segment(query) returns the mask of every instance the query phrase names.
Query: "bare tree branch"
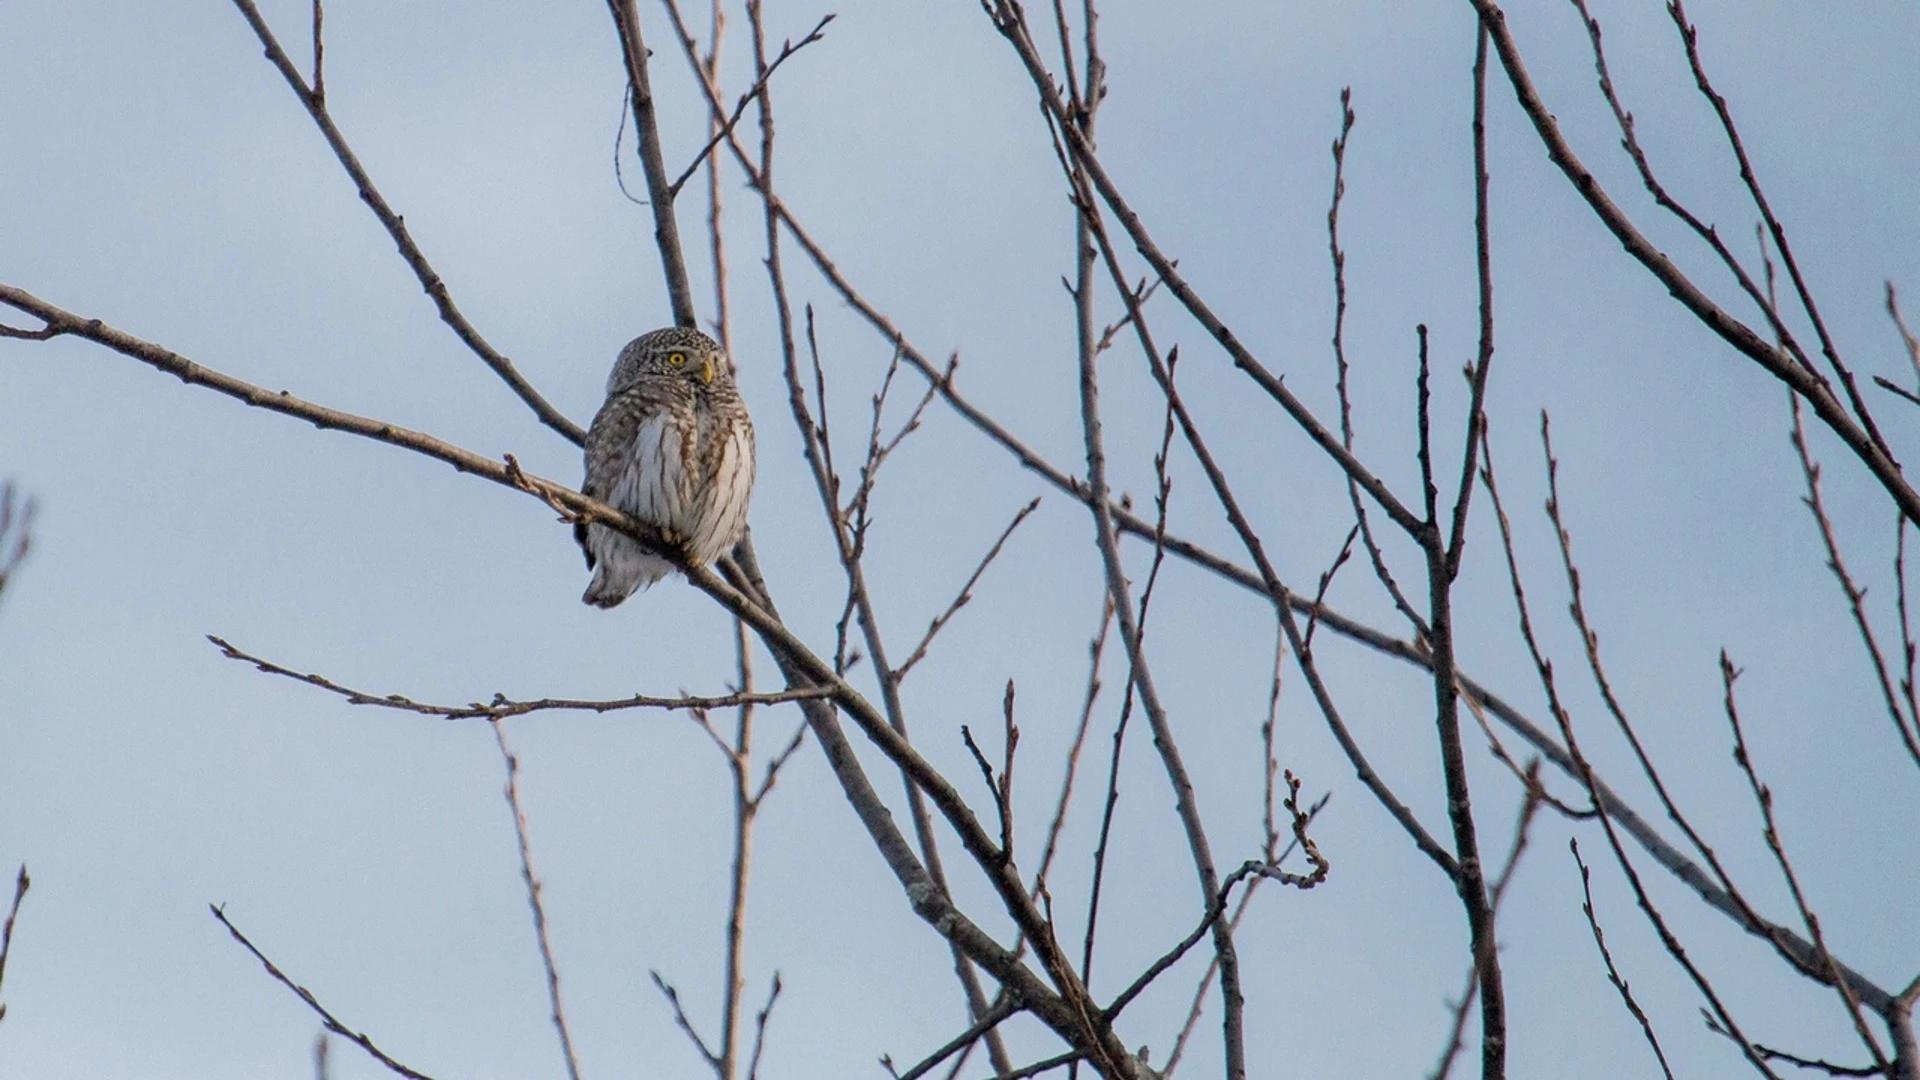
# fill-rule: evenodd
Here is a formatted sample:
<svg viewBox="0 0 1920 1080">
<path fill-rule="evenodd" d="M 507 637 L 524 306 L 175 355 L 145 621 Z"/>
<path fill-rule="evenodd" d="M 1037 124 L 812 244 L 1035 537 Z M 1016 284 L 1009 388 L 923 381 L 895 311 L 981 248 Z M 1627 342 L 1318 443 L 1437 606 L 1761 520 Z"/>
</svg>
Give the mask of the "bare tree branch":
<svg viewBox="0 0 1920 1080">
<path fill-rule="evenodd" d="M 1580 872 L 1583 895 L 1582 910 L 1589 924 L 1593 938 L 1604 962 L 1608 979 L 1620 996 L 1623 1003 L 1638 1023 L 1656 1058 L 1667 1080 L 1673 1080 L 1674 1075 L 1647 1016 L 1632 994 L 1628 984 L 1619 972 L 1608 948 L 1594 909 L 1590 885 L 1590 870 L 1580 857 L 1576 838 L 1569 841 L 1569 846 Z"/>
<path fill-rule="evenodd" d="M 375 706 L 448 719 L 483 719 L 491 721 L 542 711 L 583 711 L 601 713 L 637 708 L 656 708 L 670 710 L 706 710 L 757 704 L 776 704 L 831 697 L 831 687 L 807 687 L 771 693 L 742 693 L 713 697 L 653 697 L 641 695 L 620 699 L 590 700 L 546 698 L 518 702 L 496 694 L 492 702 L 457 706 L 422 703 L 398 694 L 376 695 L 343 686 L 321 675 L 294 671 L 239 650 L 220 637 L 209 635 L 208 640 L 221 649 L 224 656 L 251 664 L 264 673 L 290 678 L 341 696 L 351 704 Z"/>
<path fill-rule="evenodd" d="M 349 1028 L 324 1006 L 310 990 L 297 984 L 258 948 L 227 917 L 222 906 L 209 904 L 210 912 L 232 937 L 259 961 L 271 977 L 292 992 L 321 1019 L 327 1030 L 349 1040 L 390 1071 L 409 1080 L 432 1080 L 432 1078 L 399 1062 L 378 1047 L 369 1036 Z"/>
<path fill-rule="evenodd" d="M 548 922 L 542 895 L 542 885 L 533 868 L 527 820 L 520 797 L 518 782 L 519 763 L 509 746 L 503 724 L 496 719 L 491 725 L 506 771 L 504 794 L 513 818 L 518 852 L 547 985 L 552 1017 L 561 1045 L 564 1061 L 570 1080 L 580 1080 L 580 1071 L 563 1005 L 559 979 L 548 932 Z"/>
<path fill-rule="evenodd" d="M 546 401 L 507 358 L 492 347 L 470 323 L 455 304 L 444 281 L 432 267 L 406 227 L 403 219 L 384 199 L 331 117 L 318 81 L 320 74 L 320 8 L 317 1 L 314 8 L 315 83 L 310 87 L 268 27 L 254 0 L 233 0 L 264 47 L 267 56 L 299 98 L 365 202 L 383 226 L 433 302 L 442 320 L 533 412 L 540 421 L 576 445 L 583 444 L 585 431 Z"/>
</svg>

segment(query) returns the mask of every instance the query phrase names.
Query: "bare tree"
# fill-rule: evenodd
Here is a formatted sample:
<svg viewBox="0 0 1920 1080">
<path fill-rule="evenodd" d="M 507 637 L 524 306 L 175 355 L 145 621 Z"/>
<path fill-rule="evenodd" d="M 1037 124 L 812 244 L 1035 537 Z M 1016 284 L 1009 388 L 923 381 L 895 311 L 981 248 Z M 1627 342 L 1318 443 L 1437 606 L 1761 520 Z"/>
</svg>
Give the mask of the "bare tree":
<svg viewBox="0 0 1920 1080">
<path fill-rule="evenodd" d="M 745 966 L 755 825 L 785 766 L 812 741 L 909 908 L 944 942 L 965 1007 L 948 1042 L 884 1066 L 899 1080 L 964 1070 L 979 1045 L 1002 1080 L 1064 1068 L 1109 1077 L 1167 1077 L 1182 1062 L 1216 987 L 1220 1070 L 1232 1080 L 1249 1076 L 1248 1026 L 1272 1015 L 1249 996 L 1236 931 L 1264 881 L 1304 891 L 1327 881 L 1339 859 L 1312 830 L 1333 777 L 1302 777 L 1284 766 L 1273 730 L 1287 678 L 1294 678 L 1365 792 L 1431 870 L 1421 887 L 1458 899 L 1467 967 L 1434 1075 L 1477 1046 L 1481 1077 L 1503 1077 L 1517 1039 L 1508 972 L 1533 960 L 1503 946 L 1498 920 L 1516 870 L 1543 817 L 1606 849 L 1605 859 L 1733 1052 L 1764 1076 L 1787 1064 L 1840 1074 L 1920 1079 L 1913 1020 L 1920 976 L 1896 988 L 1867 975 L 1881 960 L 1838 953 L 1777 821 L 1766 762 L 1751 754 L 1735 688 L 1740 669 L 1724 650 L 1715 673 L 1739 780 L 1791 908 L 1774 912 L 1719 854 L 1650 749 L 1610 672 L 1573 548 L 1578 507 L 1563 502 L 1550 424 L 1539 421 L 1548 528 L 1578 647 L 1574 680 L 1556 667 L 1527 582 L 1520 529 L 1500 496 L 1489 413 L 1497 343 L 1489 110 L 1509 99 L 1566 183 L 1630 259 L 1729 351 L 1782 385 L 1806 503 L 1893 728 L 1890 746 L 1920 769 L 1920 730 L 1903 558 L 1920 503 L 1854 364 L 1845 360 L 1704 58 L 1700 34 L 1679 0 L 1667 6 L 1682 56 L 1758 218 L 1758 256 L 1746 258 L 1665 186 L 1610 75 L 1600 25 L 1582 0 L 1572 7 L 1591 44 L 1597 86 L 1652 207 L 1637 212 L 1603 184 L 1562 131 L 1499 4 L 1473 0 L 1461 23 L 1477 42 L 1462 152 L 1472 162 L 1476 346 L 1455 391 L 1439 385 L 1427 326 L 1417 326 L 1406 374 L 1415 400 L 1412 463 L 1363 456 L 1345 336 L 1348 289 L 1340 226 L 1357 112 L 1343 93 L 1337 116 L 1326 236 L 1335 298 L 1331 361 L 1337 416 L 1318 411 L 1276 363 L 1236 333 L 1103 159 L 1095 132 L 1108 85 L 1095 0 L 1033 13 L 1011 0 L 986 0 L 980 13 L 1035 99 L 1073 220 L 1066 284 L 1077 386 L 1079 463 L 1052 460 L 962 389 L 960 359 L 923 348 L 838 265 L 776 183 L 775 75 L 794 56 L 832 49 L 828 15 L 806 14 L 811 30 L 776 47 L 761 0 L 743 7 L 753 79 L 736 95 L 721 84 L 728 9 L 713 0 L 702 36 L 675 0 L 644 19 L 635 0 L 608 0 L 660 265 L 675 323 L 700 326 L 678 209 L 690 181 L 704 169 L 712 328 L 723 343 L 733 338 L 723 176 L 739 177 L 753 194 L 786 395 L 805 470 L 790 479 L 818 499 L 844 601 L 831 626 L 786 621 L 749 538 L 713 567 L 687 563 L 656 529 L 557 481 L 431 435 L 266 388 L 7 283 L 0 302 L 33 325 L 0 327 L 12 339 L 77 338 L 253 407 L 389 445 L 531 496 L 567 524 L 602 523 L 662 552 L 734 625 L 735 682 L 725 693 L 433 703 L 266 660 L 215 637 L 222 654 L 363 706 L 492 725 L 553 1022 L 568 1076 L 581 1075 L 506 724 L 537 712 L 660 709 L 687 712 L 723 758 L 733 811 L 721 1002 L 712 1020 L 686 1002 L 665 972 L 652 975 L 675 1021 L 718 1080 L 756 1077 L 783 986 L 776 974 L 754 1019 Z M 977 431 L 982 459 L 1008 455 L 1051 497 L 1087 513 L 1086 559 L 1104 585 L 1077 729 L 1064 762 L 1020 758 L 1023 713 L 1013 680 L 960 731 L 973 771 L 942 770 L 926 745 L 955 733 L 931 729 L 903 689 L 1043 500 L 1016 506 L 940 611 L 905 635 L 883 623 L 885 582 L 870 574 L 876 492 L 895 454 L 938 411 Z M 1265 779 L 1256 850 L 1238 850 L 1202 796 L 1220 780 L 1196 769 L 1149 630 L 1163 569 L 1176 564 L 1214 576 L 1272 614 L 1275 644 L 1260 738 Z M 1182 395 L 1180 376 L 1200 363 L 1231 371 L 1278 424 L 1301 432 L 1344 497 L 1319 508 L 1350 527 L 1314 582 L 1288 581 L 1259 511 L 1270 490 L 1214 452 L 1223 423 Z M 1837 1064 L 1785 1047 L 1740 1019 L 1659 892 L 1670 880 L 1755 939 L 1783 970 L 1825 988 L 1858 1041 L 1858 1064 Z M 480 333 L 353 149 L 326 100 L 322 5 L 312 4 L 309 68 L 285 46 L 252 0 L 234 4 L 450 330 L 552 432 L 577 445 L 583 433 Z M 1172 797 L 1165 825 L 1180 855 L 1157 870 L 1193 891 L 1156 897 L 1192 929 L 1118 975 L 1107 970 L 1127 956 L 1100 933 L 1128 732 L 1145 740 Z M 1424 806 L 1369 758 L 1354 706 L 1315 651 L 1332 637 L 1364 647 L 1382 670 L 1413 670 L 1430 689 L 1431 748 L 1445 796 Z M 1826 507 L 1816 441 L 1896 519 L 1894 638 L 1843 553 L 1843 533 Z M 818 326 L 811 296 L 846 305 L 892 353 L 858 430 L 836 432 L 830 400 L 847 382 Z M 1561 895 L 1583 914 L 1606 978 L 1669 1076 L 1659 1032 L 1673 1020 L 1643 1008 L 1608 939 L 1578 843 Z M 654 88 L 677 53 L 704 108 L 705 145 L 671 169 Z M 1464 669 L 1482 636 L 1525 648 L 1546 713 L 1539 721 Z M 303 987 L 216 906 L 212 914 L 326 1028 L 401 1076 L 423 1077 Z M 1463 623 L 1469 546 L 1499 551 L 1518 634 Z M 1143 443 L 1109 427 L 1101 392 L 1118 364 L 1137 364 L 1156 389 L 1160 425 Z M 1183 1026 L 1157 1061 L 1128 1007 L 1176 973 L 1193 987 Z M 1215 549 L 1175 532 L 1174 469 L 1197 469 L 1194 515 L 1226 519 L 1232 546 Z M 1331 607 L 1334 581 L 1354 561 L 1366 565 L 1393 630 Z M 1152 462 L 1151 508 L 1120 492 L 1111 465 L 1121 459 Z M 1698 247 L 1671 257 L 1648 238 L 1647 214 L 1669 214 Z M 1054 790 L 1045 823 L 1016 820 L 1016 784 Z M 1064 824 L 1075 805 L 1101 822 L 1090 849 L 1069 851 Z M 1633 775 L 1604 776 L 1592 747 L 1603 736 L 1627 747 Z M 1080 776 L 1095 723 L 1112 724 L 1104 777 Z M 1071 857 L 1092 865 L 1085 895 L 1068 897 L 1049 875 Z M 1885 305 L 1917 378 L 1920 352 L 1888 284 Z M 1470 762 L 1484 752 L 1512 781 L 1476 784 Z M 756 690 L 756 657 L 770 658 L 781 688 Z M 1920 395 L 1877 373 L 1882 391 L 1919 404 Z M 768 742 L 763 721 L 799 710 Z M 1410 470 L 1419 480 L 1410 494 L 1388 478 Z M 1008 1037 L 1015 1016 L 1040 1038 Z M 1628 780 L 1659 805 L 1629 802 Z"/>
</svg>

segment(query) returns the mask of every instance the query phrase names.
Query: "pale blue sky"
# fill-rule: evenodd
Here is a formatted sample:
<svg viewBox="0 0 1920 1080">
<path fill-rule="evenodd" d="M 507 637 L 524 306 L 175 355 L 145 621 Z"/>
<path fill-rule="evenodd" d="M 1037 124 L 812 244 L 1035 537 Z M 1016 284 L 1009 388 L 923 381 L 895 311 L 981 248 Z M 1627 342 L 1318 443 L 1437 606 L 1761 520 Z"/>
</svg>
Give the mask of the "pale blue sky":
<svg viewBox="0 0 1920 1080">
<path fill-rule="evenodd" d="M 0 866 L 26 860 L 35 877 L 6 977 L 0 1076 L 304 1077 L 316 1023 L 208 918 L 213 901 L 326 1002 L 409 1064 L 442 1078 L 560 1075 L 492 740 L 484 727 L 366 711 L 221 659 L 202 634 L 366 689 L 440 700 L 724 690 L 731 629 L 711 603 L 670 581 L 609 614 L 582 607 L 578 550 L 540 506 L 422 459 L 243 407 L 81 342 L 0 343 L 0 470 L 40 498 L 35 554 L 0 606 Z M 1617 686 L 1700 824 L 1774 917 L 1790 914 L 1729 755 L 1714 656 L 1735 655 L 1752 743 L 1836 951 L 1887 986 L 1920 968 L 1917 773 L 1897 750 L 1799 496 L 1782 389 L 1689 320 L 1615 245 L 1551 167 L 1497 76 L 1490 115 L 1499 325 L 1491 420 L 1538 607 L 1596 757 L 1636 800 L 1643 794 L 1578 674 L 1540 507 L 1537 411 L 1552 409 L 1568 513 Z M 579 461 L 449 335 L 233 8 L 215 0 L 138 4 L 19 0 L 0 8 L 0 279 L 260 384 L 415 427 L 571 482 Z M 1474 330 L 1468 92 L 1474 28 L 1464 1 L 1107 5 L 1102 27 L 1113 91 L 1101 119 L 1102 152 L 1159 239 L 1242 338 L 1309 403 L 1333 416 L 1325 215 L 1340 86 L 1358 109 L 1343 217 L 1362 452 L 1410 494 L 1413 324 L 1432 327 L 1444 430 L 1457 429 Z M 776 39 L 840 17 L 778 76 L 781 190 L 850 276 L 930 355 L 961 351 L 961 386 L 1058 464 L 1080 471 L 1068 305 L 1072 217 L 1030 86 L 973 2 L 774 4 Z M 646 212 L 620 196 L 610 166 L 624 79 L 603 5 L 333 2 L 328 9 L 328 101 L 351 142 L 481 331 L 573 418 L 589 418 L 619 345 L 668 319 Z M 645 973 L 658 968 L 710 1031 L 718 992 L 728 809 L 723 762 L 682 716 L 528 718 L 511 725 L 576 1037 L 588 1075 L 705 1076 Z M 1699 2 L 1703 47 L 1846 354 L 1864 374 L 1911 375 L 1879 305 L 1889 277 L 1920 298 L 1920 20 L 1897 3 Z M 1463 970 L 1465 930 L 1450 889 L 1360 788 L 1290 668 L 1281 716 L 1282 762 L 1334 799 L 1316 829 L 1334 873 L 1315 893 L 1261 895 L 1243 930 L 1255 1075 L 1419 1076 L 1432 1065 Z M 751 997 L 782 971 L 767 1077 L 878 1077 L 880 1052 L 908 1062 L 964 1026 L 944 947 L 913 915 L 808 746 L 762 817 L 748 951 Z M 1025 845 L 1053 800 L 1101 595 L 1086 513 L 1051 494 L 906 688 L 919 742 L 965 786 L 973 777 L 957 728 L 993 728 L 1005 680 L 1019 683 Z M 1224 863 L 1255 854 L 1270 614 L 1250 596 L 1172 564 L 1156 599 L 1149 645 Z M 1586 937 L 1563 822 L 1543 821 L 1503 919 L 1516 1075 L 1653 1075 Z M 881 488 L 872 569 L 889 638 L 904 652 L 1038 482 L 937 405 Z M 840 590 L 780 383 L 754 204 L 729 177 L 738 365 L 762 440 L 753 530 L 771 584 L 795 630 L 829 650 Z M 1182 378 L 1290 581 L 1309 587 L 1350 524 L 1337 475 L 1164 303 L 1156 333 L 1183 346 Z M 1619 86 L 1668 182 L 1746 252 L 1753 218 L 1659 4 L 1599 2 Z M 1200 907 L 1159 766 L 1137 741 L 1127 762 L 1098 993 L 1189 929 Z M 1658 895 L 1746 1024 L 1799 1052 L 1857 1059 L 1831 995 L 1784 973 L 1761 946 L 1663 880 Z M 1570 6 L 1546 2 L 1509 11 L 1543 93 L 1586 160 L 1666 249 L 1703 271 L 1701 254 L 1637 192 Z M 1327 672 L 1358 737 L 1432 830 L 1444 825 L 1428 688 L 1408 670 L 1329 642 Z M 1683 1075 L 1737 1072 L 1588 828 L 1597 902 L 1621 961 Z M 1487 519 L 1477 519 L 1461 590 L 1466 667 L 1541 718 Z M 796 298 L 817 306 L 843 454 L 854 454 L 888 349 L 791 256 Z M 1117 483 L 1145 497 L 1161 414 L 1137 357 L 1118 351 L 1103 369 Z M 1836 518 L 1886 626 L 1891 516 L 1832 445 L 1820 441 Z M 644 4 L 673 165 L 699 145 L 703 120 L 658 8 Z M 1199 969 L 1190 961 L 1131 1010 L 1123 1034 L 1164 1054 Z M 1175 527 L 1237 554 L 1196 468 L 1176 460 Z M 1486 846 L 1505 850 L 1515 786 L 1470 743 Z M 1078 803 L 1055 895 L 1080 896 L 1096 815 Z M 1357 564 L 1332 599 L 1397 631 L 1390 606 Z M 1911 459 L 1915 416 L 1882 394 L 1888 436 Z M 299 57 L 307 6 L 262 5 Z M 1180 1075 L 1218 1071 L 1213 1019 Z M 1034 1058 L 1055 1050 L 1031 1023 L 1009 1029 Z M 383 1075 L 341 1045 L 335 1077 Z M 1111 723 L 1122 673 L 1110 664 L 1100 722 Z M 742 86 L 743 32 L 728 47 L 730 84 Z M 796 720 L 790 707 L 765 715 L 769 740 Z"/>
</svg>

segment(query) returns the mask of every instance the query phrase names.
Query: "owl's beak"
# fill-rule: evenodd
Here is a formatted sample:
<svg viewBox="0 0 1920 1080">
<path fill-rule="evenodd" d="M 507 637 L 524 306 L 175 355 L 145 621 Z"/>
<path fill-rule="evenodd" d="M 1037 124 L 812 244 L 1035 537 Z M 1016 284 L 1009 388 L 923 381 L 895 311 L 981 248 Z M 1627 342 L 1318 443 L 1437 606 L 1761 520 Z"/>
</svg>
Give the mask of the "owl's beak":
<svg viewBox="0 0 1920 1080">
<path fill-rule="evenodd" d="M 701 377 L 704 383 L 711 384 L 715 376 L 715 368 L 713 360 L 709 357 L 704 359 L 702 363 Z"/>
</svg>

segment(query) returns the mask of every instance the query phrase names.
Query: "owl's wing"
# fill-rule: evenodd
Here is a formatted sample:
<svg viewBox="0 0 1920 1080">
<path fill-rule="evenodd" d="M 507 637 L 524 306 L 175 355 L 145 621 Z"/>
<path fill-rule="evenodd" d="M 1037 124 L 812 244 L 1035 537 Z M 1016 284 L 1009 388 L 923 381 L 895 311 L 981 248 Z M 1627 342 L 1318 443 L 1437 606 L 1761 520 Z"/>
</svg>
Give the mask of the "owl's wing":
<svg viewBox="0 0 1920 1080">
<path fill-rule="evenodd" d="M 581 488 L 582 494 L 607 503 L 618 476 L 625 469 L 634 437 L 649 403 L 632 394 L 612 396 L 604 403 L 589 428 L 584 445 L 585 476 Z M 588 524 L 581 522 L 574 525 L 574 537 L 582 549 L 589 570 L 595 567 L 596 557 L 589 541 Z"/>
</svg>

